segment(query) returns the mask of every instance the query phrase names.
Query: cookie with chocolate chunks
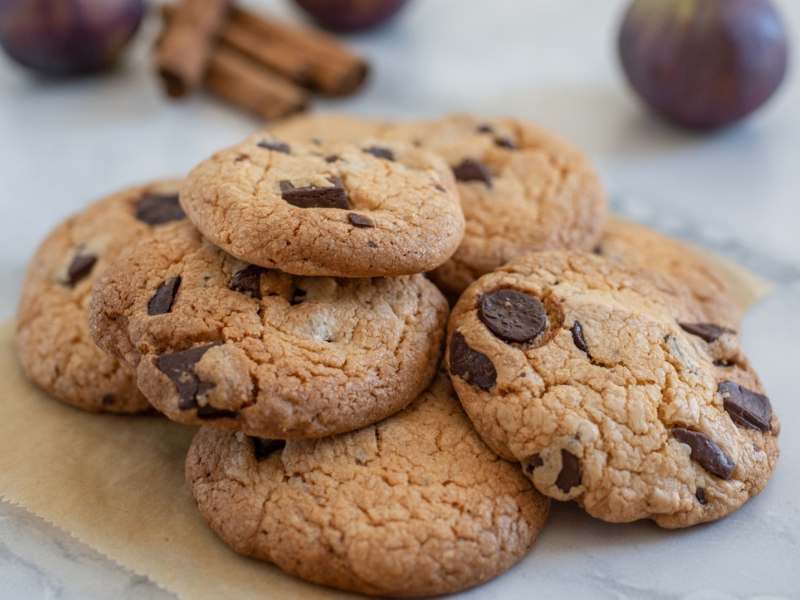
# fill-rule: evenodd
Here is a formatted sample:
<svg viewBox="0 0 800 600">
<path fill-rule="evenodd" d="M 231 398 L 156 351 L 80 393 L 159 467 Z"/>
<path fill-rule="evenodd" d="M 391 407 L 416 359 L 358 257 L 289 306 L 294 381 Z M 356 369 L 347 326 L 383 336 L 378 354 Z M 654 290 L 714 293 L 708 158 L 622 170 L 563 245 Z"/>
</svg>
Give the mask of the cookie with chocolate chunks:
<svg viewBox="0 0 800 600">
<path fill-rule="evenodd" d="M 675 295 L 663 292 L 643 269 L 583 252 L 542 252 L 519 258 L 474 282 L 462 295 L 449 318 L 446 364 L 460 400 L 482 438 L 502 457 L 520 462 L 539 492 L 558 500 L 574 500 L 593 516 L 616 523 L 647 518 L 666 528 L 684 527 L 721 518 L 738 508 L 765 487 L 777 462 L 780 425 L 758 379 L 741 350 L 736 333 L 727 327 L 698 320 L 685 321 L 686 314 L 697 317 L 699 310 L 690 297 L 683 307 Z"/>
<path fill-rule="evenodd" d="M 272 563 L 288 573 L 325 586 L 382 597 L 428 597 L 457 592 L 496 577 L 522 558 L 537 538 L 547 518 L 549 503 L 514 464 L 498 459 L 480 440 L 459 406 L 446 375 L 439 375 L 433 385 L 406 409 L 374 425 L 356 431 L 316 440 L 291 440 L 284 443 L 203 427 L 196 435 L 189 450 L 185 470 L 187 484 L 201 514 L 215 533 L 238 553 Z"/>
<path fill-rule="evenodd" d="M 403 143 L 374 139 L 358 143 L 278 137 L 275 132 L 263 131 L 201 163 L 190 174 L 181 195 L 181 205 L 204 236 L 230 254 L 248 263 L 306 276 L 369 277 L 423 273 L 444 264 L 455 251 L 463 236 L 464 222 L 454 178 L 448 165 L 432 153 Z"/>
<path fill-rule="evenodd" d="M 89 333 L 87 307 L 92 286 L 104 270 L 127 246 L 157 230 L 165 228 L 185 217 L 178 201 L 178 181 L 159 181 L 123 190 L 97 201 L 57 226 L 42 243 L 31 260 L 24 283 L 17 315 L 15 341 L 20 363 L 27 376 L 52 397 L 84 410 L 98 412 L 135 413 L 149 410 L 149 404 L 138 390 L 132 371 L 125 365 L 96 347 Z M 165 289 L 162 299 L 155 303 L 154 308 L 166 307 L 169 294 Z"/>
<path fill-rule="evenodd" d="M 552 249 L 590 250 L 599 240 L 606 216 L 606 196 L 602 185 L 587 157 L 575 148 L 540 127 L 520 119 L 504 118 L 489 119 L 457 113 L 440 119 L 398 124 L 384 129 L 379 134 L 385 139 L 399 139 L 436 152 L 447 161 L 457 182 L 466 224 L 464 239 L 451 259 L 432 273 L 433 280 L 448 294 L 457 296 L 474 280 L 514 258 L 530 252 Z"/>
<path fill-rule="evenodd" d="M 614 216 L 610 218 L 600 241 L 595 249 L 596 253 L 608 259 L 633 265 L 645 269 L 651 282 L 663 292 L 672 296 L 687 297 L 700 310 L 693 321 L 684 321 L 691 333 L 709 341 L 715 341 L 738 327 L 742 317 L 742 309 L 737 303 L 731 286 L 717 267 L 688 245 L 667 237 L 647 227 Z"/>
<path fill-rule="evenodd" d="M 320 437 L 363 427 L 391 415 L 411 402 L 431 381 L 439 358 L 448 309 L 442 294 L 422 275 L 381 278 L 340 279 L 296 276 L 243 263 L 207 241 L 188 221 L 134 247 L 108 268 L 95 288 L 90 308 L 92 333 L 99 345 L 135 369 L 139 387 L 154 407 L 178 422 L 241 430 L 252 436 L 275 439 Z"/>
<path fill-rule="evenodd" d="M 380 147 L 379 140 L 383 139 L 383 134 L 391 125 L 389 121 L 345 114 L 313 111 L 309 113 L 297 115 L 276 122 L 267 129 L 271 137 L 277 139 L 302 141 L 319 145 L 328 142 L 347 142 L 355 144 L 360 144 L 365 148 L 370 148 L 369 144 L 364 144 L 364 140 L 374 140 L 375 147 Z"/>
</svg>

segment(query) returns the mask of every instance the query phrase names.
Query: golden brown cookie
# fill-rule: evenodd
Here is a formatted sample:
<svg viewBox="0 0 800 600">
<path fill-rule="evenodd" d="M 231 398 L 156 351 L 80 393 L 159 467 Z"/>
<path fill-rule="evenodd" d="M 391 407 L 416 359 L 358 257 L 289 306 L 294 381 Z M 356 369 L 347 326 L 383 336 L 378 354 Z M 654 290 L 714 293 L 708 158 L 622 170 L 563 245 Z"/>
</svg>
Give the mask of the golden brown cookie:
<svg viewBox="0 0 800 600">
<path fill-rule="evenodd" d="M 381 139 L 384 131 L 391 126 L 390 122 L 383 120 L 352 116 L 335 113 L 311 113 L 296 116 L 277 122 L 266 130 L 267 134 L 280 139 L 287 139 L 310 142 L 348 142 L 357 144 L 369 139 Z"/>
<path fill-rule="evenodd" d="M 732 330 L 710 323 L 679 321 L 687 312 L 658 290 L 641 271 L 585 253 L 543 252 L 518 259 L 476 281 L 461 297 L 450 318 L 447 365 L 460 399 L 482 438 L 502 456 L 520 461 L 539 492 L 558 500 L 574 500 L 592 515 L 614 523 L 649 518 L 664 527 L 684 527 L 726 516 L 764 488 L 777 462 L 779 423 Z"/>
<path fill-rule="evenodd" d="M 596 253 L 607 258 L 638 266 L 649 271 L 652 283 L 662 291 L 671 295 L 689 295 L 702 312 L 701 318 L 705 321 L 735 328 L 739 326 L 743 312 L 734 297 L 730 286 L 708 261 L 687 245 L 667 237 L 644 226 L 612 216 L 608 222 L 600 242 L 595 249 Z"/>
<path fill-rule="evenodd" d="M 219 152 L 193 169 L 181 191 L 181 203 L 191 220 L 209 240 L 241 260 L 298 275 L 350 277 L 393 276 L 420 273 L 441 265 L 452 255 L 463 237 L 463 218 L 453 177 L 444 161 L 432 154 L 400 143 L 365 139 L 361 144 L 294 141 L 266 133 L 253 135 L 244 142 Z"/>
<path fill-rule="evenodd" d="M 110 266 L 95 287 L 91 305 L 91 331 L 98 344 L 136 369 L 139 387 L 155 407 L 175 421 L 242 430 L 251 435 L 274 438 L 320 437 L 369 425 L 405 407 L 431 382 L 440 353 L 448 307 L 440 292 L 421 275 L 392 278 L 354 279 L 299 277 L 239 262 L 203 238 L 187 221 L 135 247 Z"/>
<path fill-rule="evenodd" d="M 145 411 L 150 405 L 137 389 L 132 372 L 124 365 L 98 348 L 89 335 L 87 310 L 92 284 L 107 265 L 115 259 L 124 248 L 138 238 L 184 217 L 177 198 L 178 181 L 161 181 L 126 189 L 101 200 L 63 222 L 47 236 L 30 262 L 18 309 L 15 342 L 20 363 L 27 376 L 47 393 L 64 402 L 88 411 L 129 413 Z"/>
<path fill-rule="evenodd" d="M 553 249 L 592 249 L 599 239 L 606 219 L 606 198 L 604 189 L 588 159 L 578 150 L 547 131 L 529 122 L 508 118 L 486 119 L 468 115 L 453 115 L 437 120 L 400 124 L 381 133 L 386 138 L 403 140 L 441 155 L 450 166 L 457 181 L 466 224 L 464 239 L 451 259 L 432 273 L 433 280 L 449 295 L 458 295 L 474 280 L 518 256 L 534 251 Z"/>
<path fill-rule="evenodd" d="M 186 479 L 201 513 L 216 533 L 238 553 L 272 562 L 285 571 L 308 580 L 346 590 L 385 597 L 430 596 L 459 591 L 496 577 L 523 557 L 542 529 L 548 512 L 548 501 L 534 490 L 517 466 L 498 458 L 479 439 L 458 405 L 446 376 L 442 376 L 407 409 L 375 425 L 354 432 L 317 440 L 278 442 L 204 428 L 196 435 L 187 458 Z"/>
</svg>

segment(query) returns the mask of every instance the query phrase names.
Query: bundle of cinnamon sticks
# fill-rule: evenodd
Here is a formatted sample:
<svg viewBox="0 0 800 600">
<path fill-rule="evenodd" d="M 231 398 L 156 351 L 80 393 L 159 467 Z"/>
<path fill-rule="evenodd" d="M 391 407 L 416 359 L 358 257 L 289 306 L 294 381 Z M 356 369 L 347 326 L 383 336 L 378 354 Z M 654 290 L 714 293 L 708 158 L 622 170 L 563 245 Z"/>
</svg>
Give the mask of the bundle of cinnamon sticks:
<svg viewBox="0 0 800 600">
<path fill-rule="evenodd" d="M 233 104 L 257 114 L 266 119 L 273 119 L 304 110 L 308 106 L 311 92 L 332 96 L 343 96 L 355 92 L 365 80 L 368 70 L 367 63 L 334 38 L 317 30 L 282 23 L 245 8 L 234 5 L 230 0 L 178 0 L 175 4 L 165 5 L 162 10 L 164 26 L 156 47 L 156 66 L 166 92 L 170 97 L 183 97 L 201 86 Z"/>
</svg>

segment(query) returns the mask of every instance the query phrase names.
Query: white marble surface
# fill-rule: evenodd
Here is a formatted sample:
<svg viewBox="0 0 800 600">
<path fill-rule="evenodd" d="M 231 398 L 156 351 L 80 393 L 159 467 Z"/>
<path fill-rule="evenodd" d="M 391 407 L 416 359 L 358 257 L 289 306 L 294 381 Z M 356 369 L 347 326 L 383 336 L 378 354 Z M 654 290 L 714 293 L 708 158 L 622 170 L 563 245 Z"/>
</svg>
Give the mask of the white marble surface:
<svg viewBox="0 0 800 600">
<path fill-rule="evenodd" d="M 592 521 L 572 506 L 557 506 L 534 552 L 506 576 L 466 595 L 475 598 L 637 598 L 715 600 L 800 597 L 800 486 L 796 477 L 800 464 L 795 376 L 796 339 L 800 338 L 800 238 L 797 234 L 800 189 L 800 77 L 792 76 L 769 106 L 744 126 L 706 138 L 669 129 L 643 113 L 626 89 L 617 68 L 612 38 L 624 1 L 547 0 L 513 1 L 417 0 L 402 18 L 387 30 L 352 39 L 373 60 L 375 77 L 361 96 L 325 107 L 379 115 L 426 115 L 461 109 L 529 116 L 563 133 L 592 153 L 614 195 L 615 205 L 627 214 L 732 255 L 781 284 L 775 294 L 748 314 L 743 331 L 745 347 L 760 370 L 783 423 L 781 464 L 768 490 L 737 513 L 717 524 L 669 534 L 647 524 L 614 526 Z M 246 134 L 258 123 L 203 95 L 176 105 L 164 102 L 150 74 L 147 49 L 153 28 L 144 31 L 122 69 L 111 76 L 56 85 L 39 82 L 0 59 L 0 318 L 12 315 L 27 258 L 52 225 L 93 198 L 122 185 L 157 176 L 181 173 L 213 150 Z M 0 598 L 158 598 L 171 596 L 27 512 L 0 502 Z M 779 1 L 795 36 L 794 63 L 800 65 L 800 2 Z M 296 19 L 287 2 L 263 2 Z"/>
</svg>

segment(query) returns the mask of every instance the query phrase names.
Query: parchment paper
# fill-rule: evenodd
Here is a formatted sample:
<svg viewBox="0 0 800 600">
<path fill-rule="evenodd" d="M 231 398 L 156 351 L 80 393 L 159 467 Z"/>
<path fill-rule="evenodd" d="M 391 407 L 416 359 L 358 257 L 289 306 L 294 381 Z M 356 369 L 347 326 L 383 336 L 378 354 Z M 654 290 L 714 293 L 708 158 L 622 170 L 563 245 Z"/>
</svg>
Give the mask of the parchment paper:
<svg viewBox="0 0 800 600">
<path fill-rule="evenodd" d="M 218 600 L 222 598 L 345 598 L 353 596 L 306 583 L 285 575 L 271 565 L 237 556 L 219 541 L 201 519 L 183 482 L 183 462 L 194 430 L 157 417 L 121 417 L 87 414 L 49 399 L 23 378 L 12 350 L 12 324 L 0 325 L 0 498 L 23 507 L 64 530 L 121 565 L 148 578 L 182 598 Z M 709 257 L 732 282 L 738 300 L 746 307 L 767 293 L 770 286 L 761 279 L 718 257 Z"/>
</svg>

